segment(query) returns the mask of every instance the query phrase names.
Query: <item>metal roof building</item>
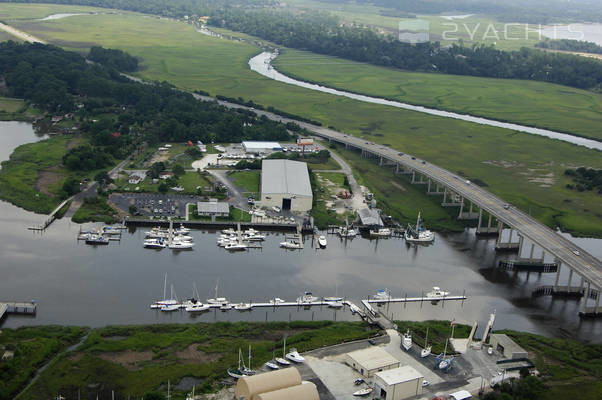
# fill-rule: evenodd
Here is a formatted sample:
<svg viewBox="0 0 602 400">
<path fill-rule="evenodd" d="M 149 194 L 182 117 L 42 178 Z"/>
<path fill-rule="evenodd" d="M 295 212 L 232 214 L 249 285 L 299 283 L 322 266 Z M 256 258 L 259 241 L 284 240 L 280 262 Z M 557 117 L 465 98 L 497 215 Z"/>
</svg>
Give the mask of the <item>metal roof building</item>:
<svg viewBox="0 0 602 400">
<path fill-rule="evenodd" d="M 225 217 L 229 216 L 229 204 L 225 202 L 219 202 L 213 199 L 208 202 L 197 202 L 197 215 L 202 216 L 211 216 L 213 222 L 215 219 L 215 217 Z"/>
<path fill-rule="evenodd" d="M 345 363 L 365 376 L 370 377 L 376 373 L 382 371 L 399 367 L 400 363 L 398 360 L 385 350 L 379 347 L 372 347 L 351 352 L 346 354 Z"/>
<path fill-rule="evenodd" d="M 243 141 L 242 144 L 244 150 L 248 153 L 269 153 L 283 150 L 282 146 L 277 142 L 253 141 Z"/>
<path fill-rule="evenodd" d="M 306 163 L 281 159 L 262 160 L 261 189 L 261 205 L 268 207 L 278 206 L 285 210 L 305 212 L 311 210 L 313 198 L 309 175 Z"/>
<path fill-rule="evenodd" d="M 293 367 L 259 374 L 251 376 L 245 376 L 238 379 L 235 391 L 235 396 L 237 400 L 251 400 L 263 393 L 272 392 L 302 384 L 301 376 L 297 369 Z"/>
<path fill-rule="evenodd" d="M 521 347 L 509 337 L 505 334 L 491 334 L 490 339 L 490 344 L 494 349 L 505 357 L 509 359 L 527 358 L 529 353 Z"/>
<path fill-rule="evenodd" d="M 360 219 L 361 224 L 364 226 L 377 226 L 381 227 L 384 225 L 378 211 L 373 209 L 363 208 L 357 211 Z"/>
<path fill-rule="evenodd" d="M 260 394 L 254 395 L 252 400 L 319 400 L 319 396 L 316 385 L 313 383 L 308 381 L 304 381 L 299 385 L 291 386 L 286 388 Z"/>
<path fill-rule="evenodd" d="M 384 400 L 400 400 L 419 395 L 422 393 L 422 382 L 424 378 L 422 374 L 412 367 L 408 365 L 383 371 L 375 374 L 375 394 Z"/>
</svg>

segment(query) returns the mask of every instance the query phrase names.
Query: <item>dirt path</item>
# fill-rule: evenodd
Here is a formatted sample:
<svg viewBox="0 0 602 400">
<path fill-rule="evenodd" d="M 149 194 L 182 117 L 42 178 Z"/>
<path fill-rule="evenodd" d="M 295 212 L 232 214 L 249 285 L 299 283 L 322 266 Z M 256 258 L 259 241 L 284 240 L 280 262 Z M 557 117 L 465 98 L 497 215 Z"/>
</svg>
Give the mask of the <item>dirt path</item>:
<svg viewBox="0 0 602 400">
<path fill-rule="evenodd" d="M 35 43 L 39 43 L 46 44 L 46 42 L 36 37 L 25 32 L 19 30 L 11 26 L 1 23 L 0 24 L 0 29 L 1 29 L 10 34 L 14 36 L 27 42 Z"/>
</svg>

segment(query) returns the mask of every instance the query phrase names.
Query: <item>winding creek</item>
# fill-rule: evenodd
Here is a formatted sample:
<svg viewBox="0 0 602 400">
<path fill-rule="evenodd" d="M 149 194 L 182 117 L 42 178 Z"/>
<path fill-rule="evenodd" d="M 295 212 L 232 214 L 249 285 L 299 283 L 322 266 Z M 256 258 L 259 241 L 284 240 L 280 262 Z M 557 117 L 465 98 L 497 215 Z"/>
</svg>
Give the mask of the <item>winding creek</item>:
<svg viewBox="0 0 602 400">
<path fill-rule="evenodd" d="M 131 228 L 124 232 L 122 240 L 103 247 L 91 247 L 75 240 L 81 226 L 64 219 L 57 221 L 43 234 L 28 231 L 26 227 L 40 222 L 44 217 L 21 209 L 5 202 L 0 202 L 0 293 L 3 300 L 36 300 L 39 304 L 37 317 L 9 316 L 3 322 L 4 328 L 24 325 L 59 324 L 98 326 L 110 324 L 130 324 L 171 322 L 254 321 L 300 319 L 356 319 L 349 312 L 315 308 L 310 310 L 284 309 L 255 310 L 251 312 L 212 312 L 194 317 L 184 312 L 168 314 L 149 309 L 149 303 L 161 297 L 165 271 L 180 298 L 189 297 L 195 281 L 202 298 L 213 297 L 216 280 L 220 278 L 220 293 L 234 301 L 264 301 L 273 296 L 293 300 L 306 289 L 319 296 L 332 295 L 338 286 L 338 293 L 356 302 L 386 287 L 396 296 L 417 295 L 433 286 L 441 286 L 455 294 L 465 291 L 469 299 L 463 303 L 391 305 L 386 312 L 397 319 L 453 319 L 470 324 L 478 319 L 482 328 L 490 312 L 497 311 L 496 329 L 510 328 L 552 335 L 571 336 L 598 342 L 602 341 L 602 320 L 580 320 L 578 316 L 579 302 L 530 296 L 536 286 L 554 283 L 554 274 L 506 272 L 495 267 L 499 260 L 514 256 L 494 251 L 495 238 L 476 238 L 473 229 L 453 234 L 438 234 L 435 244 L 429 247 L 408 246 L 400 239 L 368 240 L 360 237 L 345 242 L 329 234 L 327 250 L 311 249 L 311 238 L 306 236 L 306 247 L 300 251 L 284 251 L 278 247 L 283 234 L 269 231 L 263 249 L 231 254 L 215 246 L 216 232 L 204 230 L 192 231 L 196 246 L 192 252 L 151 251 L 141 246 L 146 228 Z M 3 160 L 17 145 L 41 139 L 28 123 L 0 122 L 0 141 Z M 602 256 L 602 241 L 593 239 L 574 239 L 598 257 Z M 83 230 L 93 226 L 85 223 Z"/>
<path fill-rule="evenodd" d="M 461 120 L 474 123 L 508 129 L 520 132 L 542 136 L 567 142 L 592 149 L 602 150 L 602 142 L 554 131 L 511 123 L 498 121 L 470 115 L 457 113 L 419 106 L 395 101 L 348 92 L 312 83 L 297 80 L 281 73 L 274 68 L 271 63 L 277 56 L 275 52 L 265 51 L 250 59 L 248 64 L 252 70 L 268 78 L 281 82 L 305 88 L 348 98 L 364 102 L 389 106 L 423 113 L 436 116 Z"/>
</svg>

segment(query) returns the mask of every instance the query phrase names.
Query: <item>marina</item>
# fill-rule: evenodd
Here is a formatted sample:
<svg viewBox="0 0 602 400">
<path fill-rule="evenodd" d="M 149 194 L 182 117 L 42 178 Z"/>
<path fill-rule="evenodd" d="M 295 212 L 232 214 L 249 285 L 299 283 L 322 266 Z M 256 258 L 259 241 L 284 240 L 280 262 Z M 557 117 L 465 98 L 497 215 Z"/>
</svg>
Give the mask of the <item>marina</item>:
<svg viewBox="0 0 602 400">
<path fill-rule="evenodd" d="M 6 314 L 34 315 L 36 315 L 37 311 L 37 304 L 34 302 L 0 302 L 0 322 Z"/>
</svg>

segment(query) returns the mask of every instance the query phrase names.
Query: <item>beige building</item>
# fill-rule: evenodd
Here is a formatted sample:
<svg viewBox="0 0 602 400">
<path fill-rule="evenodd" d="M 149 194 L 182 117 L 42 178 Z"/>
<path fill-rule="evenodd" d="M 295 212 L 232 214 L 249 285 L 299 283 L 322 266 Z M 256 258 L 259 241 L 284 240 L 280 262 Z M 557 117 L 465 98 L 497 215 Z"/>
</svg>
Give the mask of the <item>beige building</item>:
<svg viewBox="0 0 602 400">
<path fill-rule="evenodd" d="M 307 212 L 311 210 L 312 206 L 313 196 L 306 162 L 302 162 L 278 159 L 262 161 L 261 186 L 261 206 L 271 208 L 275 206 L 279 207 L 283 210 L 289 210 L 299 212 Z"/>
<path fill-rule="evenodd" d="M 505 334 L 490 334 L 490 344 L 493 348 L 493 349 L 499 353 L 504 357 L 508 359 L 528 358 L 528 352 L 521 347 L 509 337 Z"/>
<path fill-rule="evenodd" d="M 400 362 L 389 353 L 380 347 L 372 347 L 348 353 L 345 356 L 345 363 L 362 374 L 364 377 L 372 377 L 375 373 L 399 367 Z"/>
<path fill-rule="evenodd" d="M 319 397 L 316 386 L 310 382 L 302 382 L 300 373 L 295 367 L 283 369 L 259 374 L 251 376 L 246 376 L 238 379 L 235 391 L 235 396 L 236 400 L 319 400 Z"/>
<path fill-rule="evenodd" d="M 424 377 L 415 369 L 410 366 L 402 366 L 402 367 L 386 370 L 375 374 L 374 385 L 374 392 L 376 396 L 384 400 L 401 400 L 422 394 L 422 384 Z"/>
</svg>

